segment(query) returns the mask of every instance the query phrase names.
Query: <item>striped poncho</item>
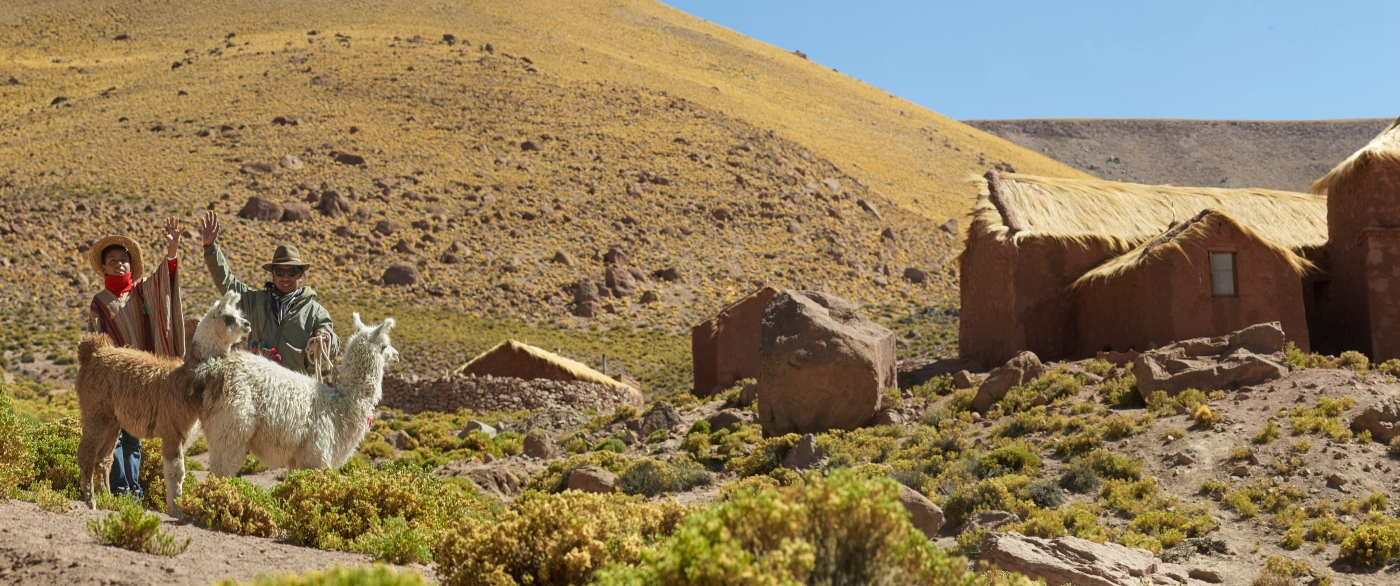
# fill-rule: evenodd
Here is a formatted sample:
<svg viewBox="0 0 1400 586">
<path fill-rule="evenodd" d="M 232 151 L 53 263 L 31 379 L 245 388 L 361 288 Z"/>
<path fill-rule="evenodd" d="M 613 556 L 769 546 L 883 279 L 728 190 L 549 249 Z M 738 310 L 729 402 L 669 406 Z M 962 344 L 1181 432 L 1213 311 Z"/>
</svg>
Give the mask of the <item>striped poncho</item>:
<svg viewBox="0 0 1400 586">
<path fill-rule="evenodd" d="M 185 334 L 177 270 L 173 261 L 159 263 L 153 273 L 133 283 L 129 292 L 119 295 L 106 288 L 95 295 L 90 306 L 90 318 L 89 331 L 107 333 L 117 346 L 127 346 L 161 355 L 183 357 L 185 353 Z"/>
</svg>

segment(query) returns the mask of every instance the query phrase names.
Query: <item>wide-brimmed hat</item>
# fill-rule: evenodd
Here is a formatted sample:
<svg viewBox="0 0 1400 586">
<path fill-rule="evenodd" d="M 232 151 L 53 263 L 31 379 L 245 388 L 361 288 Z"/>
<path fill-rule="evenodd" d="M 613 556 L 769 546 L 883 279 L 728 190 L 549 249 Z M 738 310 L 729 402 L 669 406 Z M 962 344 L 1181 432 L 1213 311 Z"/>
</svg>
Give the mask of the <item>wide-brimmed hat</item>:
<svg viewBox="0 0 1400 586">
<path fill-rule="evenodd" d="M 274 252 L 272 261 L 263 264 L 261 268 L 266 271 L 271 271 L 274 266 L 299 267 L 310 267 L 310 264 L 302 261 L 297 247 L 290 245 L 279 245 Z"/>
<path fill-rule="evenodd" d="M 93 269 L 100 274 L 105 275 L 103 253 L 106 248 L 113 245 L 118 245 L 124 248 L 130 256 L 131 266 L 130 272 L 134 279 L 139 279 L 144 275 L 143 269 L 141 248 L 136 242 L 127 237 L 114 235 L 105 237 L 94 242 L 88 252 L 89 260 Z"/>
</svg>

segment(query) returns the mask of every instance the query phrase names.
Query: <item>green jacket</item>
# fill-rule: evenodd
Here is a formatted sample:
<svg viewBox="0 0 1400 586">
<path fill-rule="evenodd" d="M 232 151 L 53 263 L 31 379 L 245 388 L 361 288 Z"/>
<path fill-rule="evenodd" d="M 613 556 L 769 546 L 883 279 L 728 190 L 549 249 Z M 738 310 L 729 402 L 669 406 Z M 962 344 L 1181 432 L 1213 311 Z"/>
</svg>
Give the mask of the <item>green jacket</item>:
<svg viewBox="0 0 1400 586">
<path fill-rule="evenodd" d="M 330 333 L 332 361 L 339 356 L 339 339 L 335 333 L 329 312 L 315 300 L 318 295 L 309 287 L 305 287 L 287 310 L 284 320 L 279 325 L 273 315 L 271 294 L 265 289 L 254 289 L 234 277 L 218 244 L 203 246 L 205 264 L 221 295 L 231 289 L 241 294 L 240 309 L 252 325 L 250 342 L 266 343 L 276 348 L 282 358 L 281 365 L 294 371 L 312 375 L 313 369 L 305 355 L 306 346 L 315 333 L 323 329 Z"/>
</svg>

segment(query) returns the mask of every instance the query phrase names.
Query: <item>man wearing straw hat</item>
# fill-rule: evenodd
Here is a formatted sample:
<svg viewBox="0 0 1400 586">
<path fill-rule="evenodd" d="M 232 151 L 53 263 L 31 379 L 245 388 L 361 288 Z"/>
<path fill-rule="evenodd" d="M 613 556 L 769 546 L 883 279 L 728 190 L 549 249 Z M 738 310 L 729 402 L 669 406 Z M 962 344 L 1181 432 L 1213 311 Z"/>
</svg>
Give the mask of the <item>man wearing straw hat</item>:
<svg viewBox="0 0 1400 586">
<path fill-rule="evenodd" d="M 176 260 L 181 236 L 180 222 L 176 217 L 166 218 L 164 233 L 167 244 L 166 263 L 160 263 L 150 275 L 145 275 L 141 248 L 134 240 L 121 236 L 109 236 L 96 241 L 88 251 L 91 267 L 104 277 L 104 289 L 95 295 L 90 306 L 89 331 L 105 333 L 119 346 L 127 346 L 165 356 L 182 357 L 185 352 L 185 337 Z M 140 440 L 123 430 L 114 451 L 114 464 L 110 473 L 111 491 L 115 494 L 134 494 L 139 500 L 143 495 L 138 481 L 141 456 Z"/>
<path fill-rule="evenodd" d="M 328 361 L 338 353 L 339 344 L 329 312 L 316 301 L 316 292 L 305 285 L 306 273 L 311 265 L 303 261 L 296 246 L 278 244 L 270 261 L 262 265 L 262 269 L 270 273 L 270 281 L 257 291 L 234 277 L 216 241 L 221 229 L 215 213 L 206 212 L 200 223 L 205 264 L 220 294 L 233 289 L 241 294 L 240 309 L 252 325 L 250 347 L 293 371 L 310 374 L 321 361 Z"/>
</svg>

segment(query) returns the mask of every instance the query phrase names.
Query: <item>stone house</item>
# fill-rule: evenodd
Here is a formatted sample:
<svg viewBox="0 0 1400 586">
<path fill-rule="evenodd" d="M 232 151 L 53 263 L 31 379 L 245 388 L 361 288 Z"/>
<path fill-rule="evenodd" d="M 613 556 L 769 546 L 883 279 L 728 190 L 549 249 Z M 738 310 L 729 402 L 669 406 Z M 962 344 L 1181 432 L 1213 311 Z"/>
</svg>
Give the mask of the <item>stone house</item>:
<svg viewBox="0 0 1400 586">
<path fill-rule="evenodd" d="M 1285 336 L 1306 352 L 1309 341 L 1300 277 L 1315 268 L 1311 263 L 1288 249 L 1269 241 L 1223 212 L 1205 209 L 1192 218 L 1173 227 L 1131 251 L 1112 258 L 1084 274 L 1072 284 L 1078 340 L 1077 356 L 1090 356 L 1099 351 L 1121 351 L 1161 347 L 1179 340 L 1214 336 L 1273 321 L 1281 322 Z"/>
<path fill-rule="evenodd" d="M 1231 223 L 1250 231 L 1239 241 L 1266 251 L 1278 247 L 1315 265 L 1326 257 L 1327 227 L 1326 199 L 1312 195 L 1270 190 L 1156 186 L 1097 180 L 1051 178 L 989 171 L 982 181 L 960 262 L 961 311 L 959 338 L 960 357 L 990 366 L 1000 364 L 1026 349 L 1049 361 L 1087 355 L 1079 332 L 1080 320 L 1074 285 L 1091 270 L 1144 245 L 1209 209 L 1228 217 Z M 1143 293 L 1123 285 L 1107 287 L 1128 298 L 1123 301 L 1126 305 Z M 1308 347 L 1308 327 L 1294 328 L 1301 347 Z M 1305 309 L 1313 304 L 1309 288 L 1298 282 Z M 1254 267 L 1236 266 L 1239 276 L 1255 275 Z M 1212 336 L 1238 329 L 1224 326 Z M 1194 263 L 1209 263 L 1209 257 L 1190 260 Z M 1280 315 L 1260 321 L 1284 321 Z M 1222 220 L 1215 219 L 1206 224 L 1217 227 Z M 1239 289 L 1254 291 L 1252 283 Z"/>
</svg>

